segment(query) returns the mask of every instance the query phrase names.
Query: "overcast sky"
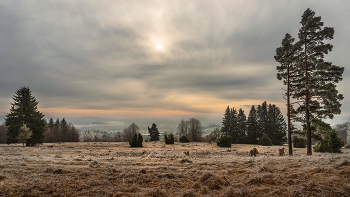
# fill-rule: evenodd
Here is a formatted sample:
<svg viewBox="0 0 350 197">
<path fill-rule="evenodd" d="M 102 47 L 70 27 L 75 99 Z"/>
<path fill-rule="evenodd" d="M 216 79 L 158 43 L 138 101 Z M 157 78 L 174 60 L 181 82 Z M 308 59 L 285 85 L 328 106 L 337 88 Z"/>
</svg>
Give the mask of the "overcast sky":
<svg viewBox="0 0 350 197">
<path fill-rule="evenodd" d="M 111 1 L 68 0 L 52 1 L 14 1 L 0 0 L 0 109 L 1 123 L 8 112 L 15 92 L 23 86 L 29 87 L 39 103 L 39 111 L 43 112 L 47 118 L 78 117 L 94 117 L 118 119 L 126 117 L 136 119 L 144 117 L 165 118 L 180 120 L 189 117 L 212 119 L 219 123 L 227 106 L 244 109 L 247 116 L 251 105 L 257 105 L 265 101 L 276 104 L 285 113 L 285 101 L 282 97 L 284 84 L 276 79 L 276 67 L 278 63 L 274 60 L 275 50 L 280 46 L 285 34 L 290 33 L 293 37 L 297 37 L 301 16 L 308 7 L 315 11 L 317 16 L 321 16 L 325 26 L 334 27 L 335 31 L 334 39 L 329 41 L 334 47 L 332 52 L 326 56 L 327 60 L 338 66 L 345 67 L 344 80 L 338 84 L 338 91 L 346 96 L 342 103 L 342 114 L 331 123 L 345 122 L 350 114 L 350 95 L 347 90 L 349 82 L 350 14 L 350 1 L 345 0 L 283 1 L 272 0 L 256 1 L 225 1 L 221 0 L 173 1 Z"/>
</svg>

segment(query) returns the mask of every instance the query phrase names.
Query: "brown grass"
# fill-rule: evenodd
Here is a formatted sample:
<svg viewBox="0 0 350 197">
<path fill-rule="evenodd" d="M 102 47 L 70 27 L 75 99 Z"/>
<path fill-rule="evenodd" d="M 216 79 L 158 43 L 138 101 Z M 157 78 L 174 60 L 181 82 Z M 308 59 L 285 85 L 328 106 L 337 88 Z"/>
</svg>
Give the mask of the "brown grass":
<svg viewBox="0 0 350 197">
<path fill-rule="evenodd" d="M 214 144 L 204 143 L 197 143 L 166 145 L 154 142 L 144 144 L 143 148 L 130 148 L 127 143 L 72 143 L 46 144 L 34 147 L 23 147 L 19 145 L 0 145 L 0 196 L 229 196 L 350 196 L 350 158 L 348 149 L 343 149 L 341 154 L 321 153 L 315 153 L 311 156 L 306 156 L 306 149 L 294 149 L 294 156 L 278 156 L 281 146 L 267 147 L 248 145 L 234 145 L 230 149 L 218 147 Z M 250 157 L 248 153 L 253 148 L 257 148 L 260 154 L 256 157 Z M 190 150 L 189 155 L 183 153 Z"/>
</svg>

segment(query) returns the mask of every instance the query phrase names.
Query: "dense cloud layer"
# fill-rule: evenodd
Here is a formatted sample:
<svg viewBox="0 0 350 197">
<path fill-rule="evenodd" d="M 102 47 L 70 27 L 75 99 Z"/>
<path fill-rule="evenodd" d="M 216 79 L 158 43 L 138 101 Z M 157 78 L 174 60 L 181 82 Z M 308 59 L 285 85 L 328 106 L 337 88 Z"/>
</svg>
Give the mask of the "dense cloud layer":
<svg viewBox="0 0 350 197">
<path fill-rule="evenodd" d="M 41 110 L 50 116 L 75 115 L 99 115 L 94 113 L 107 114 L 119 116 L 127 115 L 164 114 L 168 116 L 182 116 L 189 115 L 212 116 L 212 114 L 222 114 L 227 105 L 249 109 L 248 105 L 259 104 L 265 100 L 284 107 L 282 83 L 276 79 L 276 63 L 273 57 L 276 49 L 287 32 L 296 38 L 302 13 L 309 7 L 321 16 L 326 26 L 335 27 L 334 51 L 326 57 L 336 65 L 345 67 L 344 80 L 339 85 L 339 91 L 344 94 L 342 121 L 350 114 L 350 100 L 345 89 L 350 74 L 347 70 L 350 26 L 348 22 L 350 1 L 206 1 L 197 1 L 25 1 L 0 1 L 0 114 L 6 114 L 9 110 L 12 94 L 22 86 L 29 86 L 39 102 Z M 163 50 L 156 50 L 156 44 L 163 44 Z"/>
</svg>

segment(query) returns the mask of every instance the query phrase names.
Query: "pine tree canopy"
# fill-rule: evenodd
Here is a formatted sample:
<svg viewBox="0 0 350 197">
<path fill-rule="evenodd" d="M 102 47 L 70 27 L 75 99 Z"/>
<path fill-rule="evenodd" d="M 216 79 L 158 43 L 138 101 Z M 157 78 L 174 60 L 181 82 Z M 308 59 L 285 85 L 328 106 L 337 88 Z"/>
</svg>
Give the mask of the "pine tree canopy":
<svg viewBox="0 0 350 197">
<path fill-rule="evenodd" d="M 275 59 L 282 65 L 277 66 L 277 78 L 283 81 L 287 88 L 287 106 L 289 134 L 290 135 L 290 120 L 291 116 L 295 121 L 303 123 L 307 136 L 307 154 L 312 155 L 311 142 L 311 122 L 327 118 L 332 118 L 337 114 L 341 113 L 340 107 L 341 107 L 340 101 L 344 98 L 342 94 L 339 94 L 335 84 L 342 80 L 342 75 L 345 68 L 334 65 L 330 62 L 324 60 L 325 55 L 332 51 L 333 47 L 330 43 L 324 41 L 333 39 L 334 32 L 334 28 L 328 27 L 323 27 L 323 23 L 320 16 L 315 16 L 315 12 L 310 9 L 308 9 L 302 14 L 298 36 L 299 40 L 295 43 L 291 35 L 287 33 L 282 41 L 282 46 L 276 49 Z M 294 110 L 292 105 L 289 102 L 289 95 L 296 101 L 298 107 Z M 289 142 L 291 148 L 290 139 Z"/>
<path fill-rule="evenodd" d="M 44 138 L 43 134 L 45 131 L 46 122 L 44 119 L 44 115 L 40 112 L 39 112 L 37 108 L 38 102 L 32 94 L 28 87 L 23 87 L 17 91 L 13 97 L 14 101 L 15 102 L 11 104 L 10 113 L 6 114 L 5 123 L 8 129 L 7 134 L 8 135 L 7 142 L 8 144 L 13 143 L 17 143 L 18 141 L 16 138 L 20 132 L 20 128 L 25 124 L 33 133 L 32 137 L 26 141 L 27 146 L 34 145 L 39 143 L 43 143 L 43 138 Z"/>
</svg>

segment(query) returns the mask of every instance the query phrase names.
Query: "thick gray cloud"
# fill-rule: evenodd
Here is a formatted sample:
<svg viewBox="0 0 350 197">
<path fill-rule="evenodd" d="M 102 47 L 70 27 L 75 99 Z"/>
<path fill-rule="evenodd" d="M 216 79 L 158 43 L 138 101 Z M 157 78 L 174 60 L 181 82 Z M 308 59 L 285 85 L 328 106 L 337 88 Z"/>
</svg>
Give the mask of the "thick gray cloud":
<svg viewBox="0 0 350 197">
<path fill-rule="evenodd" d="M 341 120 L 346 120 L 350 113 L 350 101 L 347 94 L 346 86 L 350 73 L 347 69 L 347 55 L 350 43 L 347 35 L 350 30 L 348 6 L 350 2 L 344 1 L 220 1 L 75 1 L 0 1 L 0 114 L 6 114 L 9 110 L 12 94 L 22 86 L 29 86 L 43 109 L 104 110 L 122 110 L 121 117 L 125 111 L 135 112 L 140 111 L 153 113 L 152 110 L 168 112 L 166 116 L 172 116 L 172 111 L 209 116 L 222 113 L 227 105 L 236 103 L 243 107 L 265 101 L 283 104 L 282 91 L 282 82 L 276 79 L 275 63 L 273 56 L 286 32 L 296 37 L 302 13 L 309 7 L 321 16 L 326 26 L 335 27 L 335 38 L 331 42 L 334 46 L 334 51 L 326 57 L 336 65 L 345 67 L 344 81 L 339 84 L 339 91 L 345 95 Z M 155 44 L 163 44 L 163 50 L 156 51 Z M 215 106 L 224 106 L 220 109 L 212 109 L 210 102 Z M 56 117 L 55 112 L 51 110 L 48 114 Z M 73 114 L 68 110 L 67 116 Z M 65 114 L 61 111 L 56 113 Z"/>
</svg>

